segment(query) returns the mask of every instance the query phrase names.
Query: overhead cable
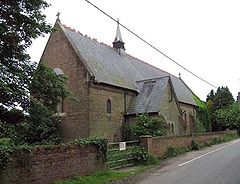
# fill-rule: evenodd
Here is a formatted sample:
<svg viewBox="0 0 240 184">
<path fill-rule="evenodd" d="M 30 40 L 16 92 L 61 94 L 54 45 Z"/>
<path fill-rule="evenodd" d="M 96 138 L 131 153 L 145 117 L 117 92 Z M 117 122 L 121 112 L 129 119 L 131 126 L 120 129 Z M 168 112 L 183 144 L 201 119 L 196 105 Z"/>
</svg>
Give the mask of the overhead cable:
<svg viewBox="0 0 240 184">
<path fill-rule="evenodd" d="M 163 52 L 161 51 L 156 47 L 147 41 L 137 34 L 132 31 L 128 28 L 122 24 L 117 20 L 115 19 L 104 11 L 89 1 L 88 0 L 84 0 L 88 3 L 94 7 L 102 13 L 104 14 L 111 19 L 117 23 L 129 32 L 148 45 L 159 53 L 161 54 L 168 59 L 186 71 L 200 80 L 215 88 L 217 88 L 217 87 L 201 77 L 191 71 L 182 65 L 177 62 L 177 61 L 173 59 Z"/>
</svg>

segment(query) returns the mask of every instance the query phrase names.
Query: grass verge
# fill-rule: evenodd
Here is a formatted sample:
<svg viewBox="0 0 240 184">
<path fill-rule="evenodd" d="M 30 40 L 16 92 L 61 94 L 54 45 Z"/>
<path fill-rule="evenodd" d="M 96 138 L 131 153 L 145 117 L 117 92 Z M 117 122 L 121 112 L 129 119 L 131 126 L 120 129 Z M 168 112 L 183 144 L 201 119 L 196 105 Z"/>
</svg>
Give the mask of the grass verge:
<svg viewBox="0 0 240 184">
<path fill-rule="evenodd" d="M 153 167 L 155 165 L 149 165 L 145 166 L 141 166 L 130 169 L 123 171 L 118 171 L 108 170 L 97 172 L 95 174 L 87 176 L 80 177 L 80 176 L 70 179 L 59 181 L 54 182 L 54 184 L 103 184 L 108 183 L 113 181 L 117 181 L 128 177 L 131 176 L 133 176 L 137 174 L 145 171 Z"/>
</svg>

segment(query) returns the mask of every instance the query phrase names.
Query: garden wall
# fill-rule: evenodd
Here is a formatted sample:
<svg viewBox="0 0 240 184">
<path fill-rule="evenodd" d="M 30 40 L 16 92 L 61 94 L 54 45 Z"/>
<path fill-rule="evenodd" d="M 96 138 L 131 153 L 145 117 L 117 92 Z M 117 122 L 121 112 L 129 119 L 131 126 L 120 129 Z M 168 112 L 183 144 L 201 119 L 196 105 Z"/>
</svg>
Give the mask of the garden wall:
<svg viewBox="0 0 240 184">
<path fill-rule="evenodd" d="M 224 131 L 222 132 L 213 132 L 201 134 L 184 135 L 178 136 L 168 136 L 158 137 L 144 136 L 140 137 L 140 144 L 151 154 L 158 157 L 163 157 L 169 146 L 176 148 L 181 148 L 190 146 L 193 140 L 198 142 L 201 143 L 208 142 L 208 143 L 215 138 L 219 138 L 223 139 L 225 135 L 231 134 L 237 135 L 237 131 Z"/>
<path fill-rule="evenodd" d="M 76 145 L 70 145 L 66 146 L 62 145 L 60 146 L 49 147 L 45 147 L 34 148 L 31 152 L 27 151 L 22 151 L 18 153 L 13 154 L 8 163 L 6 169 L 0 170 L 0 184 L 49 184 L 56 180 L 69 178 L 74 177 L 80 175 L 85 175 L 90 174 L 105 167 L 103 160 L 99 158 L 98 151 L 98 147 L 95 145 L 90 145 L 83 147 Z"/>
</svg>

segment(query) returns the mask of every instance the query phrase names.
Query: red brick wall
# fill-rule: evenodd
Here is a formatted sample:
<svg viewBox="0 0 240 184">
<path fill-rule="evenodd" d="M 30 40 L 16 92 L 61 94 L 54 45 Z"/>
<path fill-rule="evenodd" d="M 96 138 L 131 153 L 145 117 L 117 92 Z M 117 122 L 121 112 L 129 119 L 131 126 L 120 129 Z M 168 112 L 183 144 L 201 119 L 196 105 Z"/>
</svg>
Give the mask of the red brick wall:
<svg viewBox="0 0 240 184">
<path fill-rule="evenodd" d="M 71 145 L 69 146 L 56 146 L 48 148 L 34 148 L 31 153 L 22 151 L 22 152 L 14 154 L 8 163 L 7 168 L 0 172 L 0 184 L 48 184 L 52 183 L 57 180 L 63 179 L 70 178 L 80 175 L 86 175 L 94 172 L 95 171 L 103 169 L 105 165 L 101 158 L 97 157 L 98 150 L 96 145 L 92 145 L 84 147 L 82 147 L 75 145 Z"/>
<path fill-rule="evenodd" d="M 53 68 L 60 68 L 68 78 L 68 85 L 73 94 L 77 99 L 79 101 L 74 101 L 69 99 L 65 99 L 63 103 L 63 110 L 66 116 L 63 117 L 61 122 L 59 126 L 60 135 L 63 140 L 66 141 L 72 140 L 81 137 L 86 137 L 89 135 L 88 128 L 89 113 L 88 112 L 89 108 L 88 99 L 88 92 L 87 71 L 85 67 L 78 57 L 71 44 L 61 29 L 56 24 L 55 28 L 57 31 L 53 32 L 50 37 L 41 59 L 41 63 L 46 63 L 49 67 Z"/>
<path fill-rule="evenodd" d="M 235 131 L 227 131 L 223 132 L 214 132 L 202 134 L 187 135 L 179 136 L 174 136 L 154 137 L 147 137 L 145 136 L 140 138 L 140 144 L 145 148 L 149 151 L 148 152 L 158 157 L 162 157 L 165 153 L 167 150 L 169 146 L 176 148 L 180 148 L 187 147 L 191 145 L 192 140 L 194 140 L 198 142 L 210 142 L 212 139 L 217 138 L 222 138 L 227 134 L 237 134 L 237 132 Z M 144 140 L 146 139 L 151 139 L 149 140 Z"/>
</svg>

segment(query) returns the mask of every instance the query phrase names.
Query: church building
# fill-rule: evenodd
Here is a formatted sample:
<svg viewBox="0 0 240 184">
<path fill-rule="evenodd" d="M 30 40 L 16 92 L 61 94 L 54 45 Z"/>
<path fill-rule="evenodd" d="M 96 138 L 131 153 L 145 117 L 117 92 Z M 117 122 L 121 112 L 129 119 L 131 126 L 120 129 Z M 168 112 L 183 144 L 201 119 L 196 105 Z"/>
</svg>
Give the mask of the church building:
<svg viewBox="0 0 240 184">
<path fill-rule="evenodd" d="M 68 84 L 70 89 L 77 100 L 61 99 L 59 105 L 58 110 L 61 117 L 61 121 L 58 128 L 61 138 L 65 141 L 69 141 L 81 137 L 94 136 L 100 136 L 106 138 L 111 142 L 125 140 L 124 131 L 126 126 L 135 122 L 135 118 L 137 114 L 148 113 L 149 115 L 156 116 L 160 115 L 164 117 L 169 127 L 168 135 L 189 134 L 194 131 L 194 125 L 196 121 L 196 111 L 197 105 L 194 99 L 194 94 L 182 79 L 140 60 L 126 53 L 120 29 L 118 24 L 115 38 L 113 42 L 113 46 L 109 46 L 83 35 L 79 32 L 64 25 L 58 19 L 54 26 L 54 30 L 51 34 L 41 58 L 40 62 L 45 64 L 50 67 L 59 74 L 65 74 L 68 78 Z"/>
</svg>

